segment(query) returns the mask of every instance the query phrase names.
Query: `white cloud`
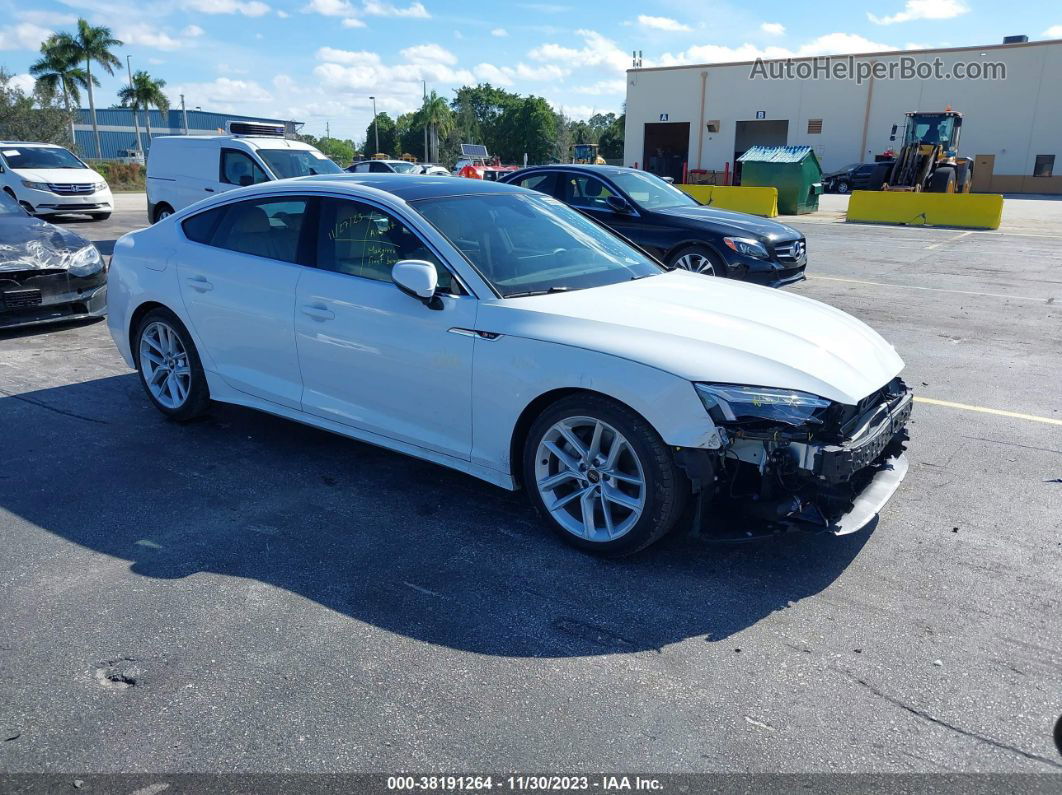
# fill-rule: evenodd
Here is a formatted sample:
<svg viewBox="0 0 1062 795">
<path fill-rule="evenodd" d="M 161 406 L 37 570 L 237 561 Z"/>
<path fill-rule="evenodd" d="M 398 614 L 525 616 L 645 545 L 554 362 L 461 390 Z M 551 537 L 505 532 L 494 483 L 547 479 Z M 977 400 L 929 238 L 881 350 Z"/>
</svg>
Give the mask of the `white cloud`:
<svg viewBox="0 0 1062 795">
<path fill-rule="evenodd" d="M 726 63 L 752 61 L 758 59 L 780 59 L 830 55 L 854 54 L 886 51 L 898 49 L 891 45 L 870 40 L 857 34 L 837 32 L 823 35 L 799 47 L 795 50 L 777 46 L 759 47 L 748 42 L 735 47 L 720 45 L 697 45 L 677 54 L 665 53 L 660 59 L 658 65 L 666 66 L 696 63 Z"/>
<path fill-rule="evenodd" d="M 576 66 L 602 66 L 615 72 L 625 73 L 631 63 L 630 55 L 621 49 L 611 40 L 592 30 L 581 29 L 576 32 L 583 40 L 583 48 L 573 48 L 554 43 L 544 44 L 531 50 L 528 55 L 533 59 L 544 62 L 560 62 L 567 67 Z"/>
<path fill-rule="evenodd" d="M 437 45 L 422 45 L 409 48 L 401 53 L 408 58 L 415 58 L 419 61 L 391 65 L 383 64 L 378 54 L 364 51 L 346 51 L 325 47 L 317 50 L 317 59 L 323 62 L 314 68 L 313 73 L 324 89 L 333 92 L 361 93 L 378 89 L 382 96 L 387 95 L 394 98 L 399 107 L 405 107 L 410 97 L 419 96 L 422 90 L 421 81 L 445 84 L 473 83 L 476 78 L 472 71 L 465 69 L 453 69 L 454 64 L 439 61 L 438 56 L 453 55 Z"/>
<path fill-rule="evenodd" d="M 499 27 L 491 30 L 490 32 L 492 36 L 501 38 L 502 37 L 506 37 L 510 34 L 508 32 L 505 28 Z"/>
<path fill-rule="evenodd" d="M 637 20 L 638 24 L 644 27 L 656 30 L 671 32 L 683 32 L 692 30 L 689 26 L 671 18 L 645 15 L 638 15 Z"/>
<path fill-rule="evenodd" d="M 506 67 L 502 68 L 489 63 L 482 63 L 473 68 L 473 73 L 477 79 L 496 85 L 509 86 L 513 85 L 512 70 Z"/>
<path fill-rule="evenodd" d="M 249 17 L 260 17 L 271 12 L 270 6 L 259 0 L 183 0 L 183 8 L 201 13 L 214 15 L 221 14 L 239 14 Z"/>
<path fill-rule="evenodd" d="M 45 26 L 52 26 L 71 25 L 76 23 L 76 16 L 59 12 L 39 10 L 29 10 L 27 11 L 17 11 L 14 16 L 19 20 Z"/>
<path fill-rule="evenodd" d="M 127 45 L 138 45 L 158 50 L 171 51 L 194 45 L 193 39 L 201 35 L 204 31 L 197 26 L 191 25 L 185 28 L 177 38 L 162 30 L 158 30 L 147 24 L 135 24 L 117 28 L 115 32 L 116 37 Z"/>
<path fill-rule="evenodd" d="M 35 86 L 35 79 L 27 73 L 12 75 L 9 80 L 9 87 L 20 90 L 28 95 L 33 93 Z"/>
<path fill-rule="evenodd" d="M 554 81 L 562 79 L 570 73 L 570 70 L 561 67 L 554 64 L 547 64 L 537 67 L 533 67 L 523 63 L 518 63 L 516 69 L 516 75 L 522 79 L 533 81 Z"/>
<path fill-rule="evenodd" d="M 1062 38 L 1062 24 L 1052 26 L 1045 30 L 1042 35 L 1049 38 Z"/>
<path fill-rule="evenodd" d="M 389 3 L 378 0 L 364 0 L 364 12 L 369 15 L 387 17 L 398 17 L 428 19 L 431 15 L 422 3 L 414 2 L 405 8 L 401 8 Z"/>
<path fill-rule="evenodd" d="M 281 9 L 277 9 L 276 13 L 279 18 L 286 19 L 290 17 L 289 13 Z"/>
<path fill-rule="evenodd" d="M 274 76 L 272 83 L 277 90 L 284 92 L 289 92 L 293 91 L 297 88 L 298 84 L 293 78 L 286 74 L 281 73 Z"/>
<path fill-rule="evenodd" d="M 591 116 L 600 111 L 600 109 L 589 105 L 571 105 L 548 100 L 554 110 L 573 120 L 584 121 L 588 120 Z"/>
<path fill-rule="evenodd" d="M 626 78 L 603 80 L 592 84 L 579 86 L 573 89 L 574 93 L 590 95 L 616 95 L 625 94 L 626 90 Z"/>
<path fill-rule="evenodd" d="M 342 26 L 347 29 L 362 28 L 366 27 L 366 23 L 357 17 L 350 17 L 343 19 Z"/>
<path fill-rule="evenodd" d="M 25 22 L 0 30 L 0 50 L 38 50 L 42 42 L 52 34 L 52 30 L 33 23 Z"/>
<path fill-rule="evenodd" d="M 306 13 L 315 13 L 327 16 L 337 16 L 350 17 L 355 13 L 355 9 L 351 3 L 347 0 L 310 0 L 312 1 L 301 10 Z"/>
<path fill-rule="evenodd" d="M 937 20 L 954 18 L 969 11 L 969 7 L 960 0 L 907 0 L 903 11 L 891 16 L 878 17 L 867 11 L 867 16 L 870 21 L 879 25 L 888 25 L 916 20 Z"/>
<path fill-rule="evenodd" d="M 426 44 L 409 47 L 401 50 L 401 55 L 410 62 L 421 64 L 441 64 L 456 65 L 458 61 L 457 55 L 437 44 Z"/>
<path fill-rule="evenodd" d="M 780 23 L 764 22 L 760 27 L 761 31 L 769 35 L 783 35 L 785 32 L 785 26 Z"/>
<path fill-rule="evenodd" d="M 166 88 L 172 104 L 179 104 L 179 95 L 184 94 L 190 106 L 199 106 L 223 110 L 232 106 L 272 102 L 273 98 L 269 92 L 256 82 L 225 77 L 220 77 L 208 83 L 190 83 Z"/>
<path fill-rule="evenodd" d="M 368 51 L 357 51 L 341 50 L 329 47 L 323 47 L 317 50 L 316 56 L 319 61 L 348 65 L 366 65 L 373 66 L 381 63 L 380 56 L 376 53 Z"/>
</svg>

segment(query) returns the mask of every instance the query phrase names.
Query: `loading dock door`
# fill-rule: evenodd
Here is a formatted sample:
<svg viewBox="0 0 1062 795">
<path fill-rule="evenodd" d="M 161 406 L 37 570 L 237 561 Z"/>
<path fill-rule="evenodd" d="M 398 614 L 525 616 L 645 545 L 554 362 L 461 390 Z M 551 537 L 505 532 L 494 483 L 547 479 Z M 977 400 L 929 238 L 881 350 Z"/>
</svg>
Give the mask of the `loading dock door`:
<svg viewBox="0 0 1062 795">
<path fill-rule="evenodd" d="M 747 120 L 736 122 L 735 137 L 734 170 L 734 184 L 740 184 L 740 164 L 736 159 L 753 146 L 787 146 L 788 130 L 788 120 Z"/>
<path fill-rule="evenodd" d="M 644 143 L 642 167 L 659 176 L 670 176 L 679 184 L 683 177 L 683 164 L 688 163 L 690 123 L 675 123 L 645 123 L 644 128 Z"/>
</svg>

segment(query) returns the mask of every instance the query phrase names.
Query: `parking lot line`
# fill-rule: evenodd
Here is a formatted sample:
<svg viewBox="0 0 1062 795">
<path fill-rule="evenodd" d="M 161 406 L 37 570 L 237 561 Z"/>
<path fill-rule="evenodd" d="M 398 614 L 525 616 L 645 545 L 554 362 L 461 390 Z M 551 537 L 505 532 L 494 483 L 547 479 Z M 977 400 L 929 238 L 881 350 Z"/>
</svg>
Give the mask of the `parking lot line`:
<svg viewBox="0 0 1062 795">
<path fill-rule="evenodd" d="M 916 402 L 963 410 L 996 415 L 1062 426 L 1062 419 L 1050 418 L 1003 410 L 923 397 L 915 395 L 914 400 Z"/>
<path fill-rule="evenodd" d="M 1049 303 L 1053 297 L 1033 297 L 1001 294 L 973 291 L 957 290 L 945 288 L 937 288 L 921 286 L 883 283 L 845 278 L 815 275 L 805 277 L 809 280 L 823 280 L 895 288 L 940 292 L 998 298 L 1028 301 L 1040 303 Z"/>
</svg>

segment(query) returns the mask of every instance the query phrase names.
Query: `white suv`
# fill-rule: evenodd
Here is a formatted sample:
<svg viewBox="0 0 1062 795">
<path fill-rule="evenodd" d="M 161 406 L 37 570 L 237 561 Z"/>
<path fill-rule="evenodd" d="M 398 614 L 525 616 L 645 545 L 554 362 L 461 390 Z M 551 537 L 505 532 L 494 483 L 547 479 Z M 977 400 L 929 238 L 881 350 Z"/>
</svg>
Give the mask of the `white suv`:
<svg viewBox="0 0 1062 795">
<path fill-rule="evenodd" d="M 113 208 L 112 194 L 104 178 L 64 147 L 46 143 L 2 141 L 0 145 L 0 187 L 31 214 L 42 215 L 74 213 L 87 214 L 95 220 L 104 220 L 110 216 Z"/>
</svg>

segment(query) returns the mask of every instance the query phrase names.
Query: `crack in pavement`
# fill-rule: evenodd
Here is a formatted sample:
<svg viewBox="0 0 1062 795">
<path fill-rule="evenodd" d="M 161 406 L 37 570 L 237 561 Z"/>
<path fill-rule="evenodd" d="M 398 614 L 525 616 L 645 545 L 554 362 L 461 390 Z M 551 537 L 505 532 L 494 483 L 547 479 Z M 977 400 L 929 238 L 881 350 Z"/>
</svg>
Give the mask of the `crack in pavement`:
<svg viewBox="0 0 1062 795">
<path fill-rule="evenodd" d="M 841 673 L 866 689 L 874 695 L 903 710 L 935 725 L 940 726 L 961 735 L 992 746 L 1005 751 L 1013 752 L 1031 760 L 1043 763 L 1062 770 L 1062 764 L 1053 760 L 1025 750 L 961 728 L 936 717 L 925 711 L 909 705 L 900 700 L 885 693 L 873 685 L 849 671 L 841 669 Z"/>
</svg>

